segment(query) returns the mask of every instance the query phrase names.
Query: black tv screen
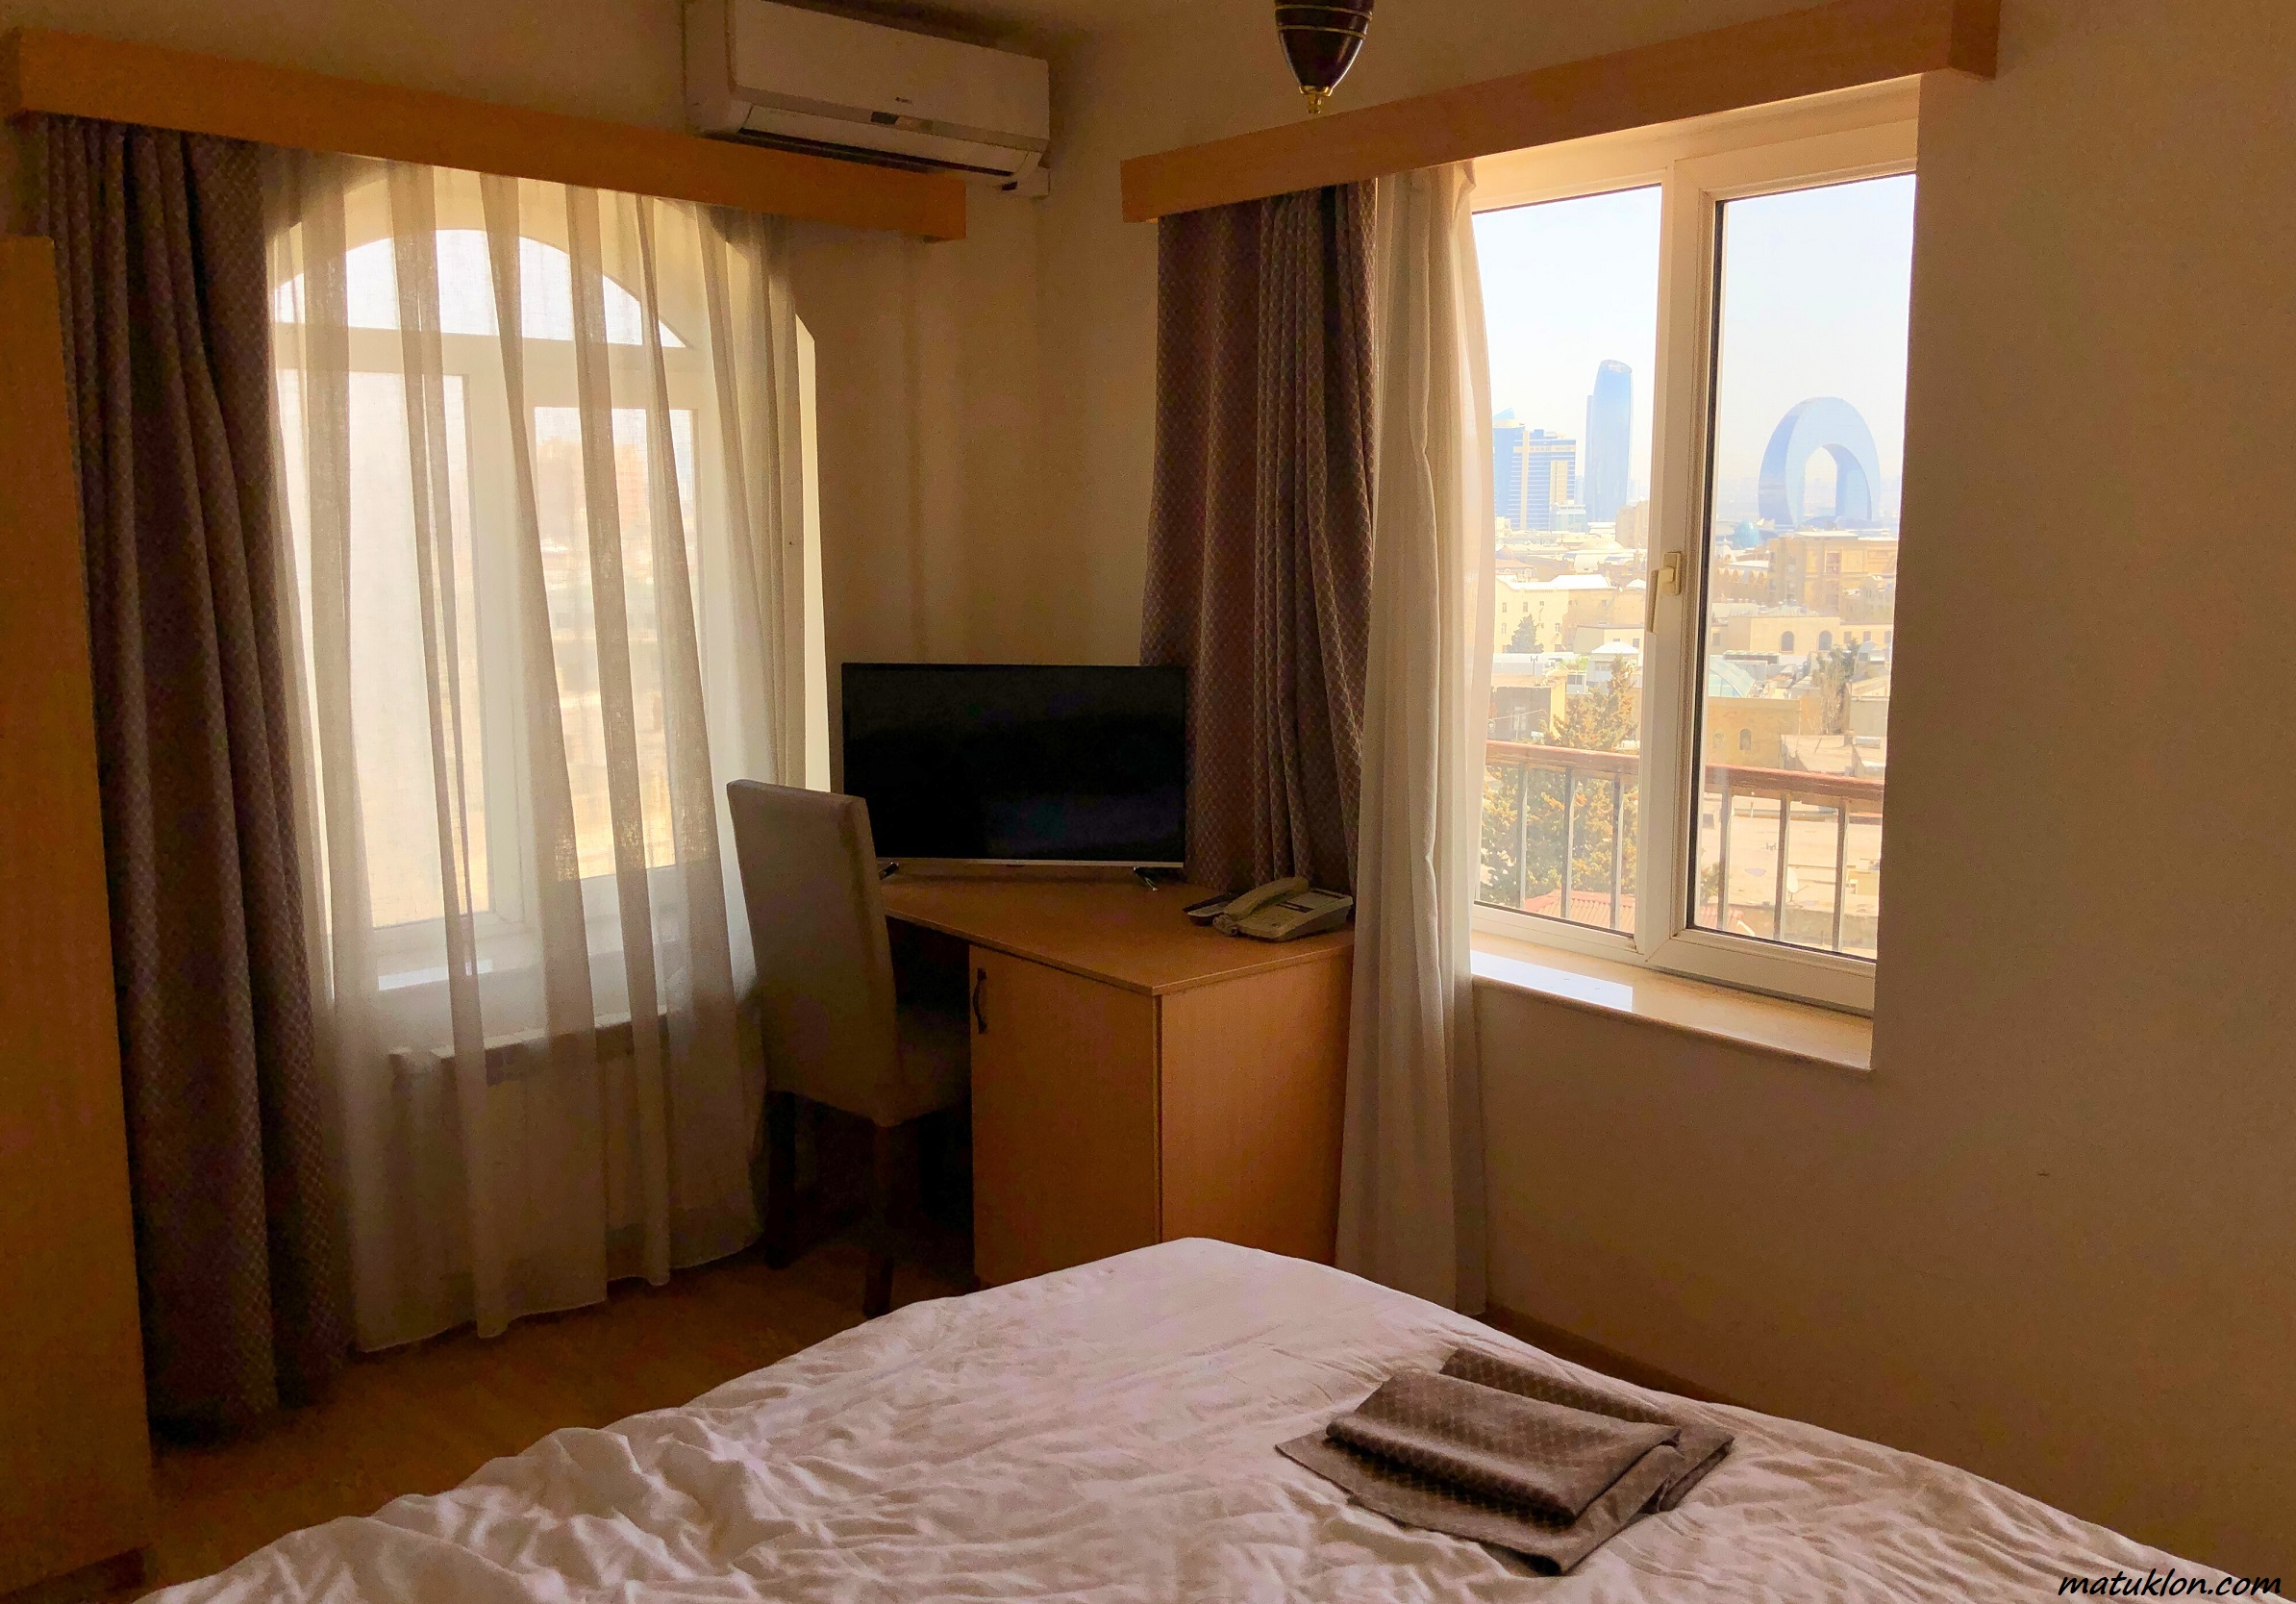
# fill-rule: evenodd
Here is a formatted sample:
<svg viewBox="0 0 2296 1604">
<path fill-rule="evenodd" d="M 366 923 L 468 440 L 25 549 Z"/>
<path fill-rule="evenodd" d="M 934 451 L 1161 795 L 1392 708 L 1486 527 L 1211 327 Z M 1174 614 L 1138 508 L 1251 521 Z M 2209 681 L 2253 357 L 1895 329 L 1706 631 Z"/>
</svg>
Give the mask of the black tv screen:
<svg viewBox="0 0 2296 1604">
<path fill-rule="evenodd" d="M 1184 860 L 1187 766 L 1185 669 L 1174 667 L 846 664 L 842 672 L 843 789 L 867 803 L 876 851 L 883 858 L 1178 866 Z"/>
</svg>

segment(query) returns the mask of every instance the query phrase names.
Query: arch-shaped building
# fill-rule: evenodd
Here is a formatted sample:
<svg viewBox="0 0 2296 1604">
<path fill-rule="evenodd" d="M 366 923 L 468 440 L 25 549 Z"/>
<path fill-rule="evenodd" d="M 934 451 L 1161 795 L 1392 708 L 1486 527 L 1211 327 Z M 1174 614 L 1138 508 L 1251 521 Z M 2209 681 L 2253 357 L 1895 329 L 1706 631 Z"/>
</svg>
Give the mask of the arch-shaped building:
<svg viewBox="0 0 2296 1604">
<path fill-rule="evenodd" d="M 1788 410 L 1775 430 L 1762 458 L 1759 487 L 1759 510 L 1761 520 L 1775 529 L 1793 530 L 1806 524 L 1803 498 L 1807 466 L 1811 456 L 1822 449 L 1833 457 L 1836 469 L 1835 522 L 1850 525 L 1871 524 L 1875 517 L 1874 493 L 1880 482 L 1878 456 L 1870 429 L 1854 406 L 1835 396 L 1805 399 Z"/>
</svg>

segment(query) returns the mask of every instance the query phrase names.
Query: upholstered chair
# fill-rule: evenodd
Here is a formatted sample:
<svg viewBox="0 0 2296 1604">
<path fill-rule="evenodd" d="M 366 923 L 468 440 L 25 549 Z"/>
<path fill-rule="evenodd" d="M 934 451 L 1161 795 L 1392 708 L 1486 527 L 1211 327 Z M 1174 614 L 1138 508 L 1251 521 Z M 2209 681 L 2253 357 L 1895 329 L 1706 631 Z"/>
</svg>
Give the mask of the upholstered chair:
<svg viewBox="0 0 2296 1604">
<path fill-rule="evenodd" d="M 767 1262 L 786 1265 L 792 1255 L 796 1098 L 806 1098 L 867 1118 L 874 1126 L 869 1265 L 862 1310 L 872 1317 L 889 1309 L 894 1256 L 892 1204 L 901 1133 L 911 1122 L 961 1102 L 966 1095 L 968 1037 L 962 1013 L 945 1013 L 898 999 L 867 809 L 860 798 L 737 780 L 727 787 L 736 850 L 756 956 L 768 1090 Z"/>
</svg>

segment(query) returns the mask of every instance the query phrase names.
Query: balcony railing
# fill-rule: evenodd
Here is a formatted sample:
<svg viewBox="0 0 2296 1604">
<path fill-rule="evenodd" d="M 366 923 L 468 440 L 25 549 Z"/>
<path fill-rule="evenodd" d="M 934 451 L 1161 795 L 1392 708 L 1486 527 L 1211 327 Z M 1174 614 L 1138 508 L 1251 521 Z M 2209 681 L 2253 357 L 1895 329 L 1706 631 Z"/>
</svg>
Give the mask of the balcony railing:
<svg viewBox="0 0 2296 1604">
<path fill-rule="evenodd" d="M 1623 840 L 1631 834 L 1626 820 L 1640 779 L 1640 755 L 1490 739 L 1485 747 L 1485 869 L 1509 867 L 1491 863 L 1494 830 L 1511 858 L 1512 902 L 1504 884 L 1485 890 L 1485 900 L 1618 931 L 1633 926 L 1633 894 Z M 1775 878 L 1767 930 L 1752 934 L 1838 952 L 1871 947 L 1870 918 L 1860 915 L 1853 930 L 1849 909 L 1849 840 L 1852 824 L 1881 823 L 1884 787 L 1882 779 L 1711 764 L 1704 772 L 1704 800 L 1714 807 L 1713 895 L 1700 898 L 1700 923 L 1729 931 L 1736 915 L 1761 909 L 1732 895 L 1732 850 L 1738 821 L 1777 820 Z M 1833 905 L 1813 919 L 1788 919 L 1796 910 L 1789 899 L 1790 846 L 1795 825 L 1833 824 Z M 1533 841 L 1532 818 L 1535 773 L 1560 777 L 1560 840 Z M 1600 829 L 1598 819 L 1609 824 L 1609 846 L 1590 865 L 1580 863 L 1587 828 Z M 1535 869 L 1560 881 L 1556 890 L 1528 894 Z M 1590 887 L 1577 883 L 1589 865 L 1596 883 Z M 1532 864 L 1534 850 L 1541 850 L 1544 865 Z"/>
<path fill-rule="evenodd" d="M 1535 912 L 1552 895 L 1557 913 L 1583 924 L 1600 922 L 1612 929 L 1625 929 L 1632 923 L 1632 894 L 1626 883 L 1625 854 L 1619 847 L 1626 836 L 1627 795 L 1638 783 L 1640 761 L 1638 754 L 1562 748 L 1532 743 L 1494 740 L 1486 742 L 1485 819 L 1495 800 L 1512 800 L 1512 860 L 1515 882 L 1515 907 Z M 1561 825 L 1559 890 L 1534 898 L 1531 892 L 1533 773 L 1559 773 L 1561 781 Z M 1592 889 L 1576 885 L 1581 840 L 1581 791 L 1585 781 L 1594 781 L 1608 810 L 1610 828 L 1607 869 Z M 1591 889 L 1598 899 L 1599 920 L 1578 917 Z"/>
</svg>

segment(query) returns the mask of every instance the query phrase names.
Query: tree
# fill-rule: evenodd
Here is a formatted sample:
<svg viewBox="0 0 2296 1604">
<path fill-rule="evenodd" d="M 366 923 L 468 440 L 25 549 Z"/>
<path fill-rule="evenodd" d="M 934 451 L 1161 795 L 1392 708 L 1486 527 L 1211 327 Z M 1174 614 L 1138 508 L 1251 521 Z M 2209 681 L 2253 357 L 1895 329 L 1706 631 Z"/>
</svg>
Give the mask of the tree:
<svg viewBox="0 0 2296 1604">
<path fill-rule="evenodd" d="M 1607 752 L 1619 750 L 1630 738 L 1638 738 L 1638 673 L 1633 661 L 1620 660 L 1603 686 L 1589 688 L 1577 696 L 1568 698 L 1562 716 L 1557 720 L 1549 739 L 1552 745 L 1579 750 Z"/>
<path fill-rule="evenodd" d="M 1530 654 L 1541 651 L 1540 637 L 1535 613 L 1530 613 L 1518 621 L 1504 650 L 1512 654 Z"/>
<path fill-rule="evenodd" d="M 1486 767 L 1483 837 L 1484 893 L 1488 900 L 1520 907 L 1560 889 L 1566 824 L 1576 823 L 1570 834 L 1573 891 L 1608 892 L 1612 872 L 1614 817 L 1620 800 L 1612 787 L 1623 784 L 1624 860 L 1619 864 L 1622 890 L 1631 896 L 1635 885 L 1639 787 L 1632 777 L 1615 781 L 1609 773 L 1581 768 L 1570 780 L 1576 794 L 1575 821 L 1569 817 L 1562 755 L 1557 752 L 1552 765 Z M 1550 747 L 1587 752 L 1615 752 L 1639 736 L 1637 676 L 1633 663 L 1620 663 L 1607 682 L 1569 698 L 1549 739 Z"/>
</svg>

